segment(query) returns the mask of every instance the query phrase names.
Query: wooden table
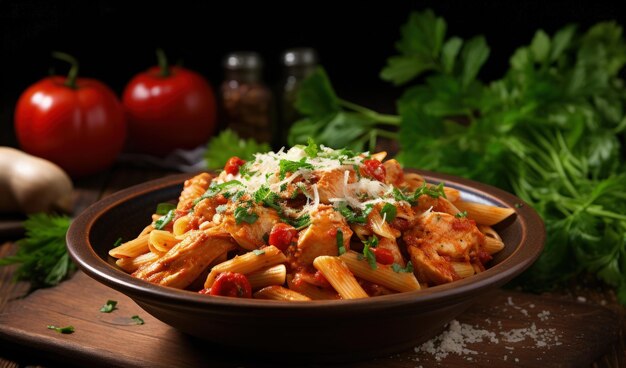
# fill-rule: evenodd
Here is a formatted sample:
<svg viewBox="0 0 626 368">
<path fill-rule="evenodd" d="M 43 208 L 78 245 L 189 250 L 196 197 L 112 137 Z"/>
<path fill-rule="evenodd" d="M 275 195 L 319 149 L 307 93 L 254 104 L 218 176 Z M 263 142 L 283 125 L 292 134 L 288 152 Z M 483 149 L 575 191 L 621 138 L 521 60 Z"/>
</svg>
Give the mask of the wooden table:
<svg viewBox="0 0 626 368">
<path fill-rule="evenodd" d="M 243 366 L 276 366 L 247 356 L 243 353 L 236 356 L 184 335 L 148 315 L 128 298 L 98 283 L 79 272 L 71 279 L 56 287 L 38 291 L 26 296 L 28 284 L 11 282 L 15 266 L 0 268 L 0 367 L 16 367 L 28 365 L 131 366 L 203 366 L 220 367 Z M 626 367 L 624 308 L 618 304 L 612 291 L 593 285 L 577 285 L 550 295 L 536 295 L 510 290 L 499 290 L 484 298 L 457 319 L 466 328 L 490 333 L 498 342 L 486 336 L 479 342 L 467 344 L 465 355 L 448 354 L 445 358 L 423 351 L 412 350 L 374 360 L 340 365 L 354 367 L 428 367 L 432 366 L 461 367 L 470 365 L 497 367 L 519 366 L 566 367 Z M 109 172 L 77 181 L 75 215 L 95 201 L 119 189 L 172 173 L 158 170 L 144 170 L 128 167 L 116 167 Z M 61 335 L 45 328 L 50 323 L 73 324 L 77 331 L 71 335 Z M 106 315 L 98 312 L 99 307 L 108 299 L 118 300 L 120 309 L 117 314 Z M 0 238 L 0 257 L 12 254 L 16 248 L 12 240 Z M 125 317 L 140 314 L 147 324 L 140 326 L 131 326 L 123 323 Z M 318 366 L 300 361 L 301 366 Z"/>
</svg>

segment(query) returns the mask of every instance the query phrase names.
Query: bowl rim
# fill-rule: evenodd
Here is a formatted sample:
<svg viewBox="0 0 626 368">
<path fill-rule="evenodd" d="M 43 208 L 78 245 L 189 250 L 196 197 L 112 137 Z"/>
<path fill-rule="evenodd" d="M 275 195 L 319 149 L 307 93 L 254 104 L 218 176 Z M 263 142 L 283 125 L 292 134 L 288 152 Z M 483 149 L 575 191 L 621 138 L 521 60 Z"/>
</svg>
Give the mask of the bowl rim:
<svg viewBox="0 0 626 368">
<path fill-rule="evenodd" d="M 522 228 L 521 239 L 511 254 L 499 263 L 479 274 L 450 283 L 419 290 L 369 298 L 349 300 L 315 300 L 301 303 L 282 301 L 232 298 L 202 295 L 189 291 L 156 285 L 144 280 L 138 279 L 115 267 L 97 255 L 89 241 L 91 230 L 96 221 L 110 209 L 144 195 L 178 185 L 197 174 L 193 173 L 176 174 L 153 180 L 118 191 L 94 203 L 77 216 L 71 224 L 66 237 L 68 252 L 80 269 L 92 278 L 137 300 L 148 301 L 152 304 L 170 305 L 175 302 L 178 308 L 184 309 L 212 308 L 222 309 L 224 313 L 235 313 L 252 308 L 258 311 L 294 312 L 317 311 L 322 308 L 326 311 L 341 314 L 392 308 L 445 305 L 469 299 L 491 288 L 499 287 L 529 267 L 539 256 L 543 248 L 546 236 L 544 223 L 532 207 L 514 195 L 498 188 L 482 183 L 452 175 L 405 168 L 405 172 L 414 172 L 423 176 L 430 183 L 444 182 L 446 186 L 477 195 L 501 206 L 513 208 Z M 531 230 L 534 234 L 530 237 Z"/>
</svg>

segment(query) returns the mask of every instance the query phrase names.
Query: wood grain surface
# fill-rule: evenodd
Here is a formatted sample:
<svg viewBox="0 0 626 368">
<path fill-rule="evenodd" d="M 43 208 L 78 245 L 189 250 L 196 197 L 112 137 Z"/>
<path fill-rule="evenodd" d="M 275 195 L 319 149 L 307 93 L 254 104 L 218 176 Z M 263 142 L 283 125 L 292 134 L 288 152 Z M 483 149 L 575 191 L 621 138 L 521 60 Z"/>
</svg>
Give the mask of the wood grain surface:
<svg viewBox="0 0 626 368">
<path fill-rule="evenodd" d="M 243 348 L 238 354 L 223 350 L 218 346 L 186 336 L 150 316 L 127 297 L 93 280 L 80 272 L 70 280 L 57 287 L 38 291 L 26 298 L 10 302 L 4 313 L 0 315 L 0 338 L 37 348 L 53 359 L 83 365 L 138 367 L 187 367 L 208 366 L 215 367 L 272 366 L 272 362 L 263 363 L 263 357 L 247 358 Z M 460 355 L 451 353 L 444 357 L 425 352 L 405 351 L 393 356 L 365 362 L 357 362 L 348 366 L 377 367 L 410 367 L 439 365 L 449 367 L 462 367 L 471 364 L 496 367 L 518 366 L 523 367 L 586 367 L 603 354 L 618 337 L 618 316 L 607 309 L 583 303 L 567 302 L 558 299 L 511 291 L 499 291 L 488 296 L 458 318 L 458 322 L 477 331 L 487 331 L 498 339 L 497 343 L 488 339 L 465 346 L 466 352 Z M 72 334 L 61 334 L 45 327 L 50 324 L 58 326 L 72 325 L 77 330 Z M 102 313 L 98 310 L 108 300 L 117 300 L 119 308 L 111 313 Z M 145 321 L 145 325 L 135 325 L 130 317 L 138 314 Z M 305 366 L 304 362 L 290 361 Z"/>
</svg>

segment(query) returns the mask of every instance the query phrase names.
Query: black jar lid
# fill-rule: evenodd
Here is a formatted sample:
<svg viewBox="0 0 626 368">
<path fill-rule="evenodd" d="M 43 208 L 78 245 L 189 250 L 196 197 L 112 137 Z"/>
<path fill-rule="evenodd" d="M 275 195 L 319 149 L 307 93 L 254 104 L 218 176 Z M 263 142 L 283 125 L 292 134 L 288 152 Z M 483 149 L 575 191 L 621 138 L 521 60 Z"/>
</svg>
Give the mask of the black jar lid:
<svg viewBox="0 0 626 368">
<path fill-rule="evenodd" d="M 314 49 L 310 48 L 295 48 L 284 51 L 281 58 L 283 65 L 288 66 L 308 66 L 317 64 L 318 60 L 317 54 Z"/>
<path fill-rule="evenodd" d="M 244 70 L 261 69 L 263 66 L 263 62 L 261 57 L 258 53 L 249 51 L 239 51 L 228 54 L 224 59 L 223 63 L 224 69 L 233 70 Z"/>
</svg>

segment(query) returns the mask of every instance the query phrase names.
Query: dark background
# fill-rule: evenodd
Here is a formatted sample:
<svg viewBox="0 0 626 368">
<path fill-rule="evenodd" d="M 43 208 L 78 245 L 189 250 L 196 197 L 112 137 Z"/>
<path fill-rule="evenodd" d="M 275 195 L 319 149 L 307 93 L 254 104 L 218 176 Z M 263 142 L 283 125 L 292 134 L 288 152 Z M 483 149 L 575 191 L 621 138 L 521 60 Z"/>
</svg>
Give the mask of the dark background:
<svg viewBox="0 0 626 368">
<path fill-rule="evenodd" d="M 484 80 L 499 78 L 507 68 L 508 59 L 516 47 L 529 43 L 535 31 L 540 28 L 550 33 L 569 23 L 577 23 L 584 29 L 598 21 L 614 19 L 625 25 L 626 13 L 620 10 L 620 2 L 571 1 L 387 1 L 346 3 L 338 1 L 248 2 L 204 2 L 170 1 L 166 4 L 151 2 L 131 3 L 99 0 L 93 1 L 0 1 L 0 16 L 2 43 L 0 62 L 0 144 L 14 144 L 12 112 L 20 93 L 31 84 L 46 76 L 53 68 L 63 75 L 68 71 L 66 66 L 50 57 L 52 50 L 64 51 L 77 57 L 81 63 L 81 75 L 100 79 L 120 94 L 128 80 L 135 74 L 156 63 L 154 53 L 155 47 L 163 47 L 173 63 L 181 59 L 185 66 L 201 73 L 216 87 L 223 77 L 221 62 L 227 52 L 239 50 L 251 50 L 259 52 L 265 60 L 265 81 L 274 86 L 280 78 L 279 54 L 289 47 L 308 46 L 316 49 L 340 96 L 388 112 L 394 109 L 393 102 L 402 90 L 380 80 L 378 75 L 387 57 L 394 54 L 394 43 L 399 37 L 399 28 L 406 20 L 410 11 L 431 8 L 448 22 L 448 35 L 456 35 L 466 38 L 479 34 L 485 35 L 491 48 L 491 55 L 481 74 Z"/>
</svg>

